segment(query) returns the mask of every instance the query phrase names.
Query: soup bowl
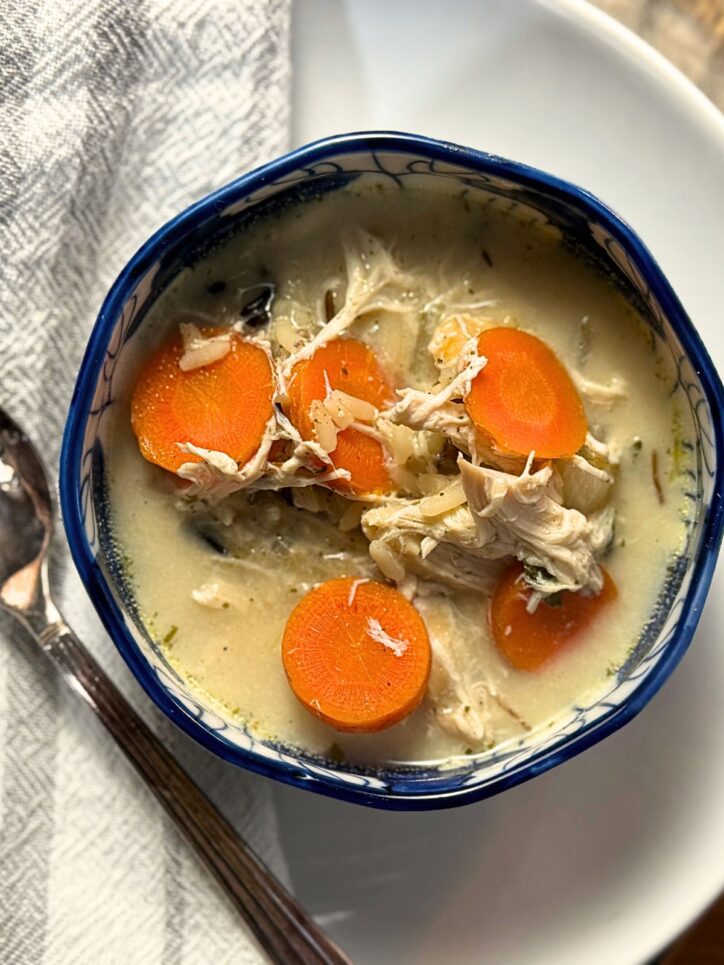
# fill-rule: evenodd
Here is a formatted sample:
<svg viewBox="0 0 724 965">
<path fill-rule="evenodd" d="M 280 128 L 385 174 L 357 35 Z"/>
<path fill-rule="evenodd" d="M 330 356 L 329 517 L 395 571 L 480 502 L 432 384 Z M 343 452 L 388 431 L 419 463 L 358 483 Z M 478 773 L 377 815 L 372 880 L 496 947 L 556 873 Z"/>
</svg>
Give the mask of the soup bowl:
<svg viewBox="0 0 724 965">
<path fill-rule="evenodd" d="M 590 193 L 535 169 L 471 149 L 408 134 L 380 132 L 333 137 L 304 147 L 241 177 L 181 213 L 153 235 L 124 268 L 103 302 L 82 363 L 65 430 L 60 469 L 60 491 L 63 516 L 72 555 L 91 599 L 127 665 L 156 705 L 190 736 L 227 761 L 291 784 L 367 805 L 398 809 L 436 808 L 462 804 L 489 796 L 541 773 L 585 750 L 632 719 L 657 692 L 690 644 L 712 576 L 722 532 L 723 444 L 720 416 L 724 401 L 724 389 L 697 333 L 651 254 L 628 226 Z M 682 443 L 694 454 L 685 488 L 686 546 L 669 566 L 660 596 L 631 654 L 597 700 L 572 707 L 549 728 L 495 748 L 456 767 L 361 767 L 322 759 L 294 748 L 258 739 L 236 719 L 225 718 L 184 682 L 143 626 L 113 540 L 104 459 L 111 442 L 111 411 L 124 379 L 131 376 L 123 356 L 152 304 L 177 275 L 215 244 L 281 205 L 343 187 L 359 179 L 370 179 L 401 192 L 413 187 L 474 195 L 553 226 L 580 255 L 605 273 L 642 315 L 655 346 L 670 359 L 677 387 L 691 413 L 691 430 Z"/>
</svg>

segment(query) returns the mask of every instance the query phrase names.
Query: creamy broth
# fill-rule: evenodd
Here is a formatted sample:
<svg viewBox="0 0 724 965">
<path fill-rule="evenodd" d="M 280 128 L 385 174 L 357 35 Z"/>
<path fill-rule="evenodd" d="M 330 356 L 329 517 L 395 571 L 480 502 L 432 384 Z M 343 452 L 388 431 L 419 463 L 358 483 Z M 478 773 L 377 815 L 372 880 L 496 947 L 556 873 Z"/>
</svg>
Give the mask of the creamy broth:
<svg viewBox="0 0 724 965">
<path fill-rule="evenodd" d="M 113 438 L 108 461 L 114 527 L 142 620 L 178 672 L 223 714 L 244 721 L 258 737 L 366 763 L 441 761 L 480 752 L 534 728 L 548 726 L 573 706 L 596 698 L 634 647 L 661 591 L 669 564 L 683 545 L 685 533 L 683 479 L 687 453 L 677 442 L 689 417 L 675 392 L 666 357 L 657 351 L 641 319 L 614 286 L 564 247 L 555 229 L 499 213 L 468 198 L 441 198 L 430 193 L 346 188 L 291 207 L 249 227 L 180 275 L 157 300 L 127 356 L 137 363 L 184 318 L 221 326 L 236 319 L 248 291 L 264 280 L 274 284 L 271 332 L 286 350 L 324 317 L 326 290 L 340 303 L 346 268 L 343 243 L 352 228 L 362 228 L 389 245 L 400 268 L 424 280 L 425 292 L 411 285 L 414 325 L 382 308 L 358 320 L 347 333 L 368 343 L 396 382 L 428 390 L 438 376 L 426 344 L 452 304 L 473 316 L 520 327 L 546 341 L 571 372 L 591 382 L 624 386 L 619 396 L 600 402 L 582 392 L 590 428 L 620 458 L 610 500 L 616 512 L 614 538 L 604 562 L 618 587 L 618 598 L 582 637 L 534 674 L 513 669 L 493 645 L 487 619 L 489 594 L 464 590 L 419 595 L 415 600 L 431 634 L 443 641 L 465 674 L 472 701 L 481 697 L 476 682 L 485 681 L 486 734 L 479 741 L 440 726 L 429 700 L 398 725 L 374 734 L 341 734 L 305 711 L 289 688 L 279 652 L 285 624 L 297 601 L 316 583 L 339 576 L 381 577 L 368 553 L 368 541 L 358 528 L 342 532 L 336 520 L 297 506 L 277 492 L 232 495 L 228 505 L 238 508 L 234 522 L 219 538 L 219 521 L 207 521 L 197 507 L 180 511 L 178 479 L 143 460 L 130 427 L 128 396 L 113 407 Z M 212 606 L 198 601 L 212 587 Z"/>
</svg>

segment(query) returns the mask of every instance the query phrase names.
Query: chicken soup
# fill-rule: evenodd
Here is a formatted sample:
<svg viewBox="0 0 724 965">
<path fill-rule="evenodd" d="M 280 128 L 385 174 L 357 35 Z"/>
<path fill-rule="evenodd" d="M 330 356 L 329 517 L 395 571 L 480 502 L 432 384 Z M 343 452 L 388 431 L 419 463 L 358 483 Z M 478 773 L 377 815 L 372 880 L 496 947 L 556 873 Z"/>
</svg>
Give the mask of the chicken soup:
<svg viewBox="0 0 724 965">
<path fill-rule="evenodd" d="M 686 536 L 689 417 L 665 355 L 634 308 L 607 277 L 569 248 L 552 225 L 481 201 L 420 190 L 389 191 L 360 183 L 276 210 L 246 227 L 179 275 L 156 301 L 126 353 L 134 370 L 113 413 L 113 445 L 108 457 L 113 527 L 143 624 L 181 676 L 225 717 L 240 720 L 259 738 L 362 764 L 453 762 L 554 723 L 575 705 L 595 700 L 638 642 Z"/>
</svg>

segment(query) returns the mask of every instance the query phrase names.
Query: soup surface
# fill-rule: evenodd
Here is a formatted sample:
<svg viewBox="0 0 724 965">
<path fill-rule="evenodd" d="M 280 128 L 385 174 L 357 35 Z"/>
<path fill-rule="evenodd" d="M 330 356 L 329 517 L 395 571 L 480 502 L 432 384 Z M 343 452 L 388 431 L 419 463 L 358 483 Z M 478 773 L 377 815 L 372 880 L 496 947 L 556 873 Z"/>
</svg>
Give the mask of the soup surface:
<svg viewBox="0 0 724 965">
<path fill-rule="evenodd" d="M 242 720 L 257 736 L 339 759 L 368 763 L 454 761 L 548 725 L 603 692 L 638 640 L 685 535 L 683 476 L 689 455 L 680 438 L 689 424 L 666 358 L 635 311 L 611 283 L 566 248 L 554 228 L 474 199 L 360 184 L 287 207 L 248 227 L 179 276 L 157 301 L 124 355 L 126 390 L 115 407 L 109 473 L 114 530 L 144 625 L 180 675 L 224 716 Z M 314 587 L 350 576 L 350 607 L 367 580 L 395 586 L 424 620 L 432 669 L 411 687 L 413 710 L 385 729 L 359 733 L 331 725 L 315 697 L 305 697 L 282 643 L 291 613 Z M 241 345 L 258 347 L 271 362 L 270 409 L 249 373 L 210 410 L 199 373 L 209 373 L 216 391 L 227 368 L 267 364 Z M 190 387 L 181 404 L 175 394 L 161 415 L 155 374 L 141 397 L 139 375 L 160 345 L 176 345 L 169 367 Z M 404 631 L 395 636 L 377 622 L 364 646 L 379 647 L 394 679 L 411 653 Z M 149 441 L 162 419 L 171 447 L 162 454 Z M 199 441 L 204 431 L 232 440 L 225 449 Z M 311 629 L 309 637 L 315 647 L 325 631 Z"/>
</svg>

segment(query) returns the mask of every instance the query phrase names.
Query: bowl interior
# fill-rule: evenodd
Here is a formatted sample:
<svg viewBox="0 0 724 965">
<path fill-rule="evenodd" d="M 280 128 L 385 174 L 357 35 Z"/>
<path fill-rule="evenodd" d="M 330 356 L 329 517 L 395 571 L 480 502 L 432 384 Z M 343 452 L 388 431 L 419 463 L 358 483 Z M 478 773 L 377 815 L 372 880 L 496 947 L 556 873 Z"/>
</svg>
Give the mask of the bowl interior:
<svg viewBox="0 0 724 965">
<path fill-rule="evenodd" d="M 482 797 L 541 772 L 598 740 L 632 717 L 658 689 L 689 643 L 711 574 L 721 521 L 716 488 L 720 470 L 717 464 L 718 431 L 712 419 L 712 398 L 721 388 L 695 332 L 657 267 L 629 229 L 587 194 L 542 174 L 495 158 L 420 139 L 359 137 L 344 144 L 334 140 L 314 146 L 239 180 L 180 216 L 155 235 L 122 273 L 103 306 L 81 371 L 66 433 L 61 478 L 64 515 L 74 557 L 101 615 L 126 661 L 155 702 L 190 734 L 223 757 L 271 776 L 365 803 L 396 807 L 432 807 Z M 690 431 L 683 444 L 695 454 L 686 487 L 687 543 L 684 551 L 671 565 L 656 606 L 625 666 L 610 680 L 609 690 L 591 705 L 574 707 L 555 727 L 503 745 L 453 770 L 422 768 L 381 771 L 327 762 L 288 748 L 256 740 L 237 720 L 224 718 L 216 707 L 205 705 L 176 672 L 143 627 L 121 565 L 111 529 L 103 456 L 111 438 L 108 412 L 134 363 L 133 338 L 150 306 L 176 275 L 224 238 L 278 206 L 293 204 L 303 197 L 336 190 L 357 179 L 373 180 L 389 190 L 425 189 L 458 194 L 466 192 L 562 231 L 565 243 L 609 275 L 649 325 L 653 347 L 669 358 L 677 389 L 691 414 Z"/>
</svg>

